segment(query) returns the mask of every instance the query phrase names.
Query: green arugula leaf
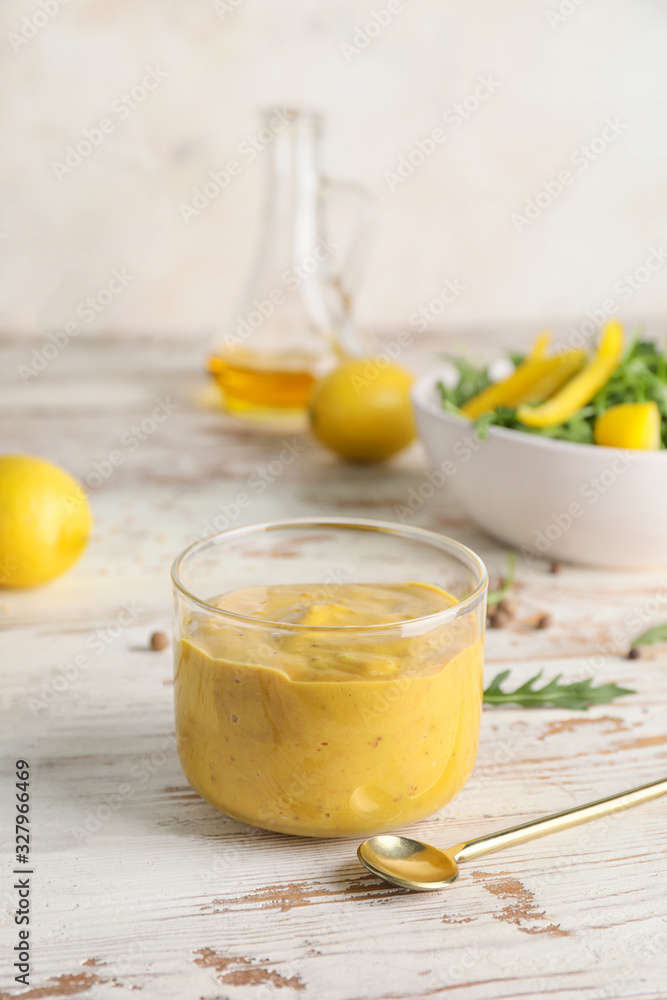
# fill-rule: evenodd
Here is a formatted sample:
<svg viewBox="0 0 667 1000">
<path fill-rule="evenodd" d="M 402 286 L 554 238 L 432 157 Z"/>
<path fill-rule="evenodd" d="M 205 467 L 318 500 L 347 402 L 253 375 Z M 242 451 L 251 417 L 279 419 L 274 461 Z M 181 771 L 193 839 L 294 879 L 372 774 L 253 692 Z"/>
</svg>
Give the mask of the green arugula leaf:
<svg viewBox="0 0 667 1000">
<path fill-rule="evenodd" d="M 487 599 L 487 606 L 492 606 L 498 603 L 509 594 L 514 582 L 516 569 L 516 557 L 514 551 L 511 550 L 506 553 L 507 571 L 505 579 L 502 587 L 495 591 L 488 592 Z"/>
<path fill-rule="evenodd" d="M 484 704 L 498 705 L 503 704 L 517 704 L 524 707 L 552 706 L 576 710 L 587 710 L 590 705 L 608 703 L 621 696 L 635 693 L 634 689 L 625 689 L 613 683 L 600 685 L 593 687 L 591 679 L 565 684 L 559 684 L 561 673 L 555 677 L 541 688 L 535 688 L 536 683 L 542 675 L 542 671 L 527 681 L 513 692 L 506 692 L 500 687 L 510 674 L 508 669 L 498 674 L 484 691 Z"/>
<path fill-rule="evenodd" d="M 442 402 L 441 403 L 442 409 L 460 418 L 469 419 L 466 415 L 460 408 L 443 394 Z"/>
<path fill-rule="evenodd" d="M 667 624 L 663 624 L 650 629 L 631 642 L 633 647 L 643 645 L 645 645 L 667 641 Z"/>
<path fill-rule="evenodd" d="M 462 356 L 444 355 L 447 360 L 455 367 L 458 373 L 458 382 L 453 388 L 449 388 L 440 381 L 439 386 L 443 407 L 449 409 L 448 403 L 455 408 L 454 412 L 458 412 L 463 404 L 488 386 L 491 381 L 486 365 L 476 364 Z"/>
</svg>

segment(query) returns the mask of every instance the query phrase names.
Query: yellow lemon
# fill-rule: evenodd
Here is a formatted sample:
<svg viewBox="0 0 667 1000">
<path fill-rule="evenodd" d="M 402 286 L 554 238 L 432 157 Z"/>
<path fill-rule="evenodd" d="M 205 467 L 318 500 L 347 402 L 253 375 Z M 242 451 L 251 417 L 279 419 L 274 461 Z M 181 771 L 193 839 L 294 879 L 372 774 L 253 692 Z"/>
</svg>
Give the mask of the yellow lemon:
<svg viewBox="0 0 667 1000">
<path fill-rule="evenodd" d="M 57 466 L 40 458 L 24 455 L 0 455 L 0 586 L 15 588 L 36 586 L 50 580 L 67 570 L 83 552 L 91 530 L 92 519 L 88 502 L 79 484 L 68 474 Z"/>
<path fill-rule="evenodd" d="M 594 439 L 598 445 L 631 449 L 658 449 L 661 445 L 661 414 L 655 401 L 645 403 L 624 403 L 609 408 L 596 419 L 594 429 Z"/>
<path fill-rule="evenodd" d="M 411 374 L 399 366 L 387 363 L 379 356 L 375 358 L 357 359 L 345 362 L 320 381 L 315 387 L 310 403 L 310 421 L 313 432 L 322 443 L 347 459 L 370 462 L 384 460 L 402 450 L 414 440 L 416 433 L 410 398 L 410 388 L 414 380 Z"/>
</svg>

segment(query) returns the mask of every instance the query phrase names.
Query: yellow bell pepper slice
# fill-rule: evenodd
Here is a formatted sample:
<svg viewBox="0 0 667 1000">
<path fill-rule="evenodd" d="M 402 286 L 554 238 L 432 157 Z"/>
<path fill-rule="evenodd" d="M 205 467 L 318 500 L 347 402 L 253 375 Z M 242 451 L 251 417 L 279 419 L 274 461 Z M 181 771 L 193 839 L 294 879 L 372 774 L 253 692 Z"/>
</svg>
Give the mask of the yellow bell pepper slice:
<svg viewBox="0 0 667 1000">
<path fill-rule="evenodd" d="M 539 372 L 536 365 L 536 380 L 532 385 L 521 397 L 516 399 L 514 405 L 529 403 L 537 403 L 547 399 L 576 374 L 583 366 L 586 360 L 586 352 L 582 350 L 573 350 L 542 361 L 543 371 Z"/>
<path fill-rule="evenodd" d="M 538 335 L 533 343 L 527 356 L 526 360 L 531 360 L 546 356 L 546 352 L 551 341 L 552 335 L 550 331 L 543 331 Z"/>
<path fill-rule="evenodd" d="M 597 445 L 629 449 L 658 450 L 661 446 L 661 416 L 657 405 L 654 401 L 643 403 L 623 403 L 609 408 L 596 419 L 594 427 L 594 439 Z"/>
<path fill-rule="evenodd" d="M 462 412 L 472 419 L 476 419 L 483 414 L 500 406 L 516 406 L 520 403 L 539 401 L 546 398 L 555 391 L 583 365 L 585 358 L 585 351 L 572 351 L 550 358 L 544 357 L 551 335 L 543 332 L 536 340 L 527 357 L 508 378 L 489 386 L 463 405 Z"/>
<path fill-rule="evenodd" d="M 611 320 L 604 327 L 595 355 L 585 368 L 572 378 L 554 395 L 539 406 L 520 405 L 517 409 L 517 417 L 520 422 L 530 427 L 543 428 L 556 426 L 565 422 L 590 401 L 607 382 L 618 366 L 622 358 L 624 347 L 624 335 L 622 326 L 617 320 Z"/>
</svg>

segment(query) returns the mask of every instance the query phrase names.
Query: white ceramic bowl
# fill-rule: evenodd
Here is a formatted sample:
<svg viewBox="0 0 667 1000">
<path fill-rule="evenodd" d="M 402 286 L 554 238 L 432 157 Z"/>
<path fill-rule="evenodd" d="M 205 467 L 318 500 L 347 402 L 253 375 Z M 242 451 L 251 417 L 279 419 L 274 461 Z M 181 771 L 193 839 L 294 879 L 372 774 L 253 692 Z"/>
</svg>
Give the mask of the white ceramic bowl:
<svg viewBox="0 0 667 1000">
<path fill-rule="evenodd" d="M 614 568 L 647 568 L 667 565 L 667 452 L 632 451 L 559 441 L 499 427 L 490 427 L 486 440 L 479 440 L 472 424 L 440 409 L 438 382 L 447 378 L 447 372 L 435 372 L 422 377 L 413 388 L 413 402 L 417 423 L 433 467 L 421 487 L 424 498 L 438 488 L 450 490 L 468 514 L 485 531 L 521 551 L 527 559 L 539 557 Z"/>
</svg>

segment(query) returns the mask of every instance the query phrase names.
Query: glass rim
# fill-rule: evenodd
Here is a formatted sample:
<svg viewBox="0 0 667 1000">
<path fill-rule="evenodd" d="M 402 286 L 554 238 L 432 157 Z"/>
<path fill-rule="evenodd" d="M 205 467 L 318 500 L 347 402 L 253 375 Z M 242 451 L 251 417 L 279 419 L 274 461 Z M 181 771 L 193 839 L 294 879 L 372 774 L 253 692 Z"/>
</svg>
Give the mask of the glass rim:
<svg viewBox="0 0 667 1000">
<path fill-rule="evenodd" d="M 172 564 L 170 575 L 173 591 L 209 614 L 229 621 L 298 632 L 341 633 L 376 633 L 406 626 L 417 626 L 424 623 L 435 625 L 450 622 L 474 609 L 483 597 L 488 587 L 488 574 L 485 564 L 474 551 L 456 540 L 432 530 L 380 520 L 326 516 L 322 517 L 302 517 L 255 523 L 221 531 L 197 540 L 181 551 Z M 222 609 L 192 594 L 181 581 L 180 571 L 187 559 L 202 549 L 234 537 L 293 527 L 354 528 L 410 537 L 446 552 L 453 550 L 473 564 L 480 578 L 472 593 L 444 610 L 420 617 L 370 625 L 312 625 L 282 622 L 242 615 Z"/>
</svg>

